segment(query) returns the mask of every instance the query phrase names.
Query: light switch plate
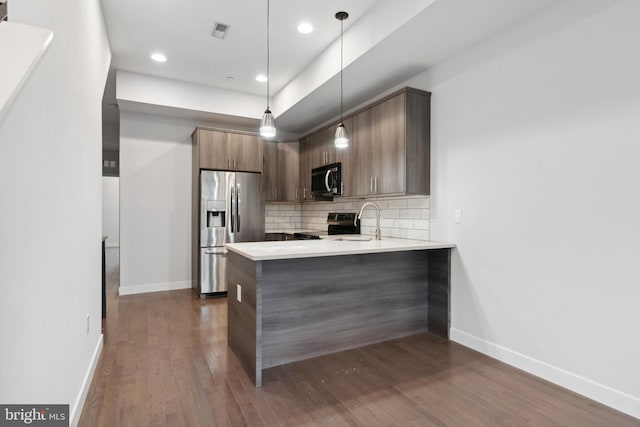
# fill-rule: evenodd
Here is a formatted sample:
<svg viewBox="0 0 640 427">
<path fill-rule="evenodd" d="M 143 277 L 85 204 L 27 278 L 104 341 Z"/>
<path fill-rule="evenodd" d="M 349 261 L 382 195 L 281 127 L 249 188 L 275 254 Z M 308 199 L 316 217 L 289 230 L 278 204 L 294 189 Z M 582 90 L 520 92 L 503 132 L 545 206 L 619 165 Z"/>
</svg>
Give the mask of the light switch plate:
<svg viewBox="0 0 640 427">
<path fill-rule="evenodd" d="M 239 284 L 237 284 L 237 290 L 236 294 L 237 300 L 238 302 L 242 302 L 241 291 L 241 285 Z"/>
<path fill-rule="evenodd" d="M 461 224 L 462 222 L 462 210 L 458 208 L 459 209 L 455 209 L 454 214 L 454 222 L 457 224 Z"/>
</svg>

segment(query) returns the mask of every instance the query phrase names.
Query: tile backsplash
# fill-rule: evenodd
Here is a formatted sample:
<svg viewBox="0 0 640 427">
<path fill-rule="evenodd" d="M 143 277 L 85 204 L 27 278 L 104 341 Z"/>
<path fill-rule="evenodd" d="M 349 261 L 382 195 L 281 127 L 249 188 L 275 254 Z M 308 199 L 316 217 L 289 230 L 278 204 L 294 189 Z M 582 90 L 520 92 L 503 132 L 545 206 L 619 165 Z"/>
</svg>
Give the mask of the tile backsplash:
<svg viewBox="0 0 640 427">
<path fill-rule="evenodd" d="M 286 231 L 291 230 L 302 229 L 301 225 L 302 203 L 267 203 L 265 206 L 265 232 Z"/>
<path fill-rule="evenodd" d="M 381 233 L 383 237 L 406 238 L 420 240 L 429 240 L 429 196 L 406 196 L 405 197 L 369 198 L 365 200 L 347 199 L 330 202 L 308 202 L 300 204 L 287 204 L 267 203 L 266 208 L 265 228 L 267 232 L 278 230 L 310 229 L 323 230 L 327 229 L 326 219 L 329 212 L 358 212 L 363 204 L 368 201 L 374 202 L 380 207 L 381 215 Z M 361 226 L 361 234 L 374 235 L 375 225 L 375 208 L 367 207 L 363 215 Z"/>
</svg>

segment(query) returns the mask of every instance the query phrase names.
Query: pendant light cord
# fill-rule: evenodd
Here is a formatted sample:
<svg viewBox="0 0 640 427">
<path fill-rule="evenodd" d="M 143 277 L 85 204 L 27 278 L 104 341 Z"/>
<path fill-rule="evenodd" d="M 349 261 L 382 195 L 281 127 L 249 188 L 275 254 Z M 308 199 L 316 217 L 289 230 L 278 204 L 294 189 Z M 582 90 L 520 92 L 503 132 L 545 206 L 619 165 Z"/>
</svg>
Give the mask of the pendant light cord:
<svg viewBox="0 0 640 427">
<path fill-rule="evenodd" d="M 269 55 L 270 57 L 269 47 L 270 43 L 269 42 L 270 26 L 269 22 L 270 10 L 270 2 L 271 1 L 267 0 L 267 110 L 269 110 L 270 96 L 270 66 Z"/>
<path fill-rule="evenodd" d="M 343 123 L 343 26 L 344 20 L 341 20 L 341 52 L 340 73 L 340 77 L 341 99 L 341 111 L 340 122 Z"/>
</svg>

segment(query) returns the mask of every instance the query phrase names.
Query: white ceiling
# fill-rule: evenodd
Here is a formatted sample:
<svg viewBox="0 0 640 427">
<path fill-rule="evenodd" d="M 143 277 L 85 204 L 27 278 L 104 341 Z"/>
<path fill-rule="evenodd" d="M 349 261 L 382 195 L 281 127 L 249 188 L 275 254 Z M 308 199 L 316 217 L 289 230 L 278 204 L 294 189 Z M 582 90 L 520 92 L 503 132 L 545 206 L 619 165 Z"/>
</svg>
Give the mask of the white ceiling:
<svg viewBox="0 0 640 427">
<path fill-rule="evenodd" d="M 266 84 L 255 81 L 257 73 L 266 73 L 266 0 L 172 0 L 103 0 L 103 4 L 115 68 L 258 94 L 266 94 Z M 337 11 L 346 10 L 352 15 L 345 22 L 345 29 L 379 0 L 271 0 L 270 5 L 270 34 L 271 90 L 274 94 L 340 35 L 340 25 L 334 16 Z M 231 26 L 224 40 L 211 36 L 216 21 Z M 296 30 L 301 21 L 309 21 L 316 28 L 311 34 L 303 35 Z M 161 51 L 169 58 L 164 64 L 154 63 L 148 56 L 155 51 Z M 226 79 L 231 75 L 235 80 Z"/>
<path fill-rule="evenodd" d="M 278 128 L 299 134 L 338 115 L 339 68 L 322 62 L 323 53 L 333 55 L 340 35 L 340 25 L 333 15 L 343 9 L 351 15 L 345 23 L 345 110 L 380 93 L 535 14 L 559 0 L 324 0 L 271 0 L 271 84 L 272 104 L 285 105 L 276 112 Z M 155 0 L 102 0 L 113 57 L 112 67 L 119 69 L 180 80 L 252 94 L 266 95 L 266 85 L 255 81 L 256 74 L 266 72 L 266 0 Z M 216 21 L 230 25 L 230 29 L 224 41 L 210 36 Z M 299 34 L 296 28 L 303 19 L 313 24 L 315 31 L 307 35 Z M 156 63 L 148 57 L 153 51 L 161 51 L 169 58 L 165 64 Z M 357 42 L 361 51 L 349 55 Z M 323 68 L 321 77 L 316 69 Z M 280 103 L 278 97 L 288 101 Z"/>
</svg>

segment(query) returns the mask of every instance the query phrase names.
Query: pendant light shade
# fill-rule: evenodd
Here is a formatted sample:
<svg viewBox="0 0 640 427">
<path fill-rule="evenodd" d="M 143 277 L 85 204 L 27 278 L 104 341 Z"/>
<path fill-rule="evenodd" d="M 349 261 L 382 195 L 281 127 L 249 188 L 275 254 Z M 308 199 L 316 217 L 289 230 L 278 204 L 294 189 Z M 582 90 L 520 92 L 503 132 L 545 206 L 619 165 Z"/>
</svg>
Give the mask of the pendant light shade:
<svg viewBox="0 0 640 427">
<path fill-rule="evenodd" d="M 270 110 L 267 108 L 263 115 L 261 122 L 260 131 L 260 135 L 265 138 L 272 138 L 276 136 L 275 120 Z"/>
<path fill-rule="evenodd" d="M 260 135 L 264 138 L 272 138 L 276 136 L 276 129 L 275 120 L 270 110 L 269 105 L 270 72 L 269 53 L 269 26 L 270 8 L 270 4 L 269 0 L 267 0 L 267 71 L 267 107 L 263 115 L 261 122 L 260 131 Z"/>
<path fill-rule="evenodd" d="M 341 24 L 340 46 L 340 107 L 341 111 L 340 118 L 340 123 L 337 128 L 335 133 L 334 144 L 336 148 L 347 148 L 349 145 L 349 140 L 347 131 L 343 123 L 343 21 L 349 17 L 348 12 L 341 11 L 336 13 L 335 18 L 339 20 Z"/>
<path fill-rule="evenodd" d="M 343 123 L 340 123 L 336 129 L 335 135 L 334 142 L 336 148 L 347 148 L 349 145 L 349 140 L 348 136 L 347 131 Z"/>
</svg>

